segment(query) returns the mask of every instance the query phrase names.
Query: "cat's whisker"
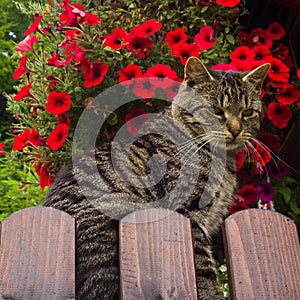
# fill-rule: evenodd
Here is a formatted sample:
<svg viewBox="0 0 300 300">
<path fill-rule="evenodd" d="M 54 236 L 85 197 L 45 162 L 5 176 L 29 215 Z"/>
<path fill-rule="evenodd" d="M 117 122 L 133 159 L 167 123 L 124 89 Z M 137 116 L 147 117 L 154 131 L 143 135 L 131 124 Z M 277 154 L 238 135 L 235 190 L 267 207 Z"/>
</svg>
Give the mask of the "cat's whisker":
<svg viewBox="0 0 300 300">
<path fill-rule="evenodd" d="M 265 165 L 265 163 L 259 152 L 258 152 L 252 144 L 251 142 L 248 142 L 249 147 L 253 154 L 255 159 L 256 159 L 259 164 L 261 168 L 263 168 L 264 171 L 267 175 L 267 177 L 270 177 L 267 169 Z"/>
</svg>

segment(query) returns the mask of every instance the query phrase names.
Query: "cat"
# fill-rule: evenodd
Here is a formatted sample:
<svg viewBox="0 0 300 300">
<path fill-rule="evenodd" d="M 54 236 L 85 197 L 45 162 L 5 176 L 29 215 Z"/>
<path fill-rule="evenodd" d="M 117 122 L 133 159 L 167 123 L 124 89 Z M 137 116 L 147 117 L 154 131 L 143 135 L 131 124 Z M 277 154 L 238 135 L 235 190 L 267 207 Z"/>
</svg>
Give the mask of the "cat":
<svg viewBox="0 0 300 300">
<path fill-rule="evenodd" d="M 158 120 L 159 128 L 164 128 L 164 132 L 170 132 L 170 137 L 154 132 L 139 137 L 130 147 L 129 164 L 122 142 L 106 143 L 94 151 L 94 157 L 83 156 L 74 167 L 71 163 L 61 171 L 45 198 L 43 205 L 53 207 L 64 211 L 76 218 L 76 294 L 78 299 L 119 299 L 118 221 L 104 213 L 91 201 L 87 200 L 87 195 L 81 188 L 85 181 L 92 187 L 87 191 L 89 199 L 101 198 L 112 205 L 119 200 L 135 203 L 150 203 L 166 196 L 174 190 L 176 181 L 180 178 L 180 188 L 176 190 L 176 195 L 161 203 L 164 207 L 174 209 L 191 220 L 194 245 L 198 299 L 224 299 L 218 280 L 212 253 L 212 237 L 219 229 L 233 199 L 237 181 L 235 170 L 235 156 L 238 151 L 245 149 L 260 128 L 260 121 L 263 112 L 260 98 L 261 86 L 271 65 L 265 64 L 249 72 L 217 71 L 208 70 L 199 59 L 192 57 L 186 63 L 184 71 L 184 80 L 174 101 L 164 112 L 163 117 L 174 119 L 180 128 L 174 131 L 174 124 L 163 118 Z M 157 153 L 166 161 L 164 178 L 150 187 L 136 186 L 126 183 L 125 178 L 132 176 L 132 171 L 141 176 L 147 176 L 153 167 L 149 161 Z M 215 186 L 207 194 L 212 198 L 208 201 L 201 198 L 211 172 L 215 174 L 212 177 L 222 174 L 221 182 L 216 181 Z M 180 137 L 181 133 L 192 137 L 183 146 L 183 151 L 179 152 L 171 137 L 172 133 Z M 198 177 L 187 173 L 187 180 L 181 180 L 179 174 L 185 164 L 191 170 L 196 164 Z M 112 144 L 118 155 L 120 173 L 116 172 L 111 160 Z M 203 129 L 206 117 L 217 121 L 217 127 L 210 131 Z M 96 163 L 100 180 L 88 180 L 92 175 L 89 166 Z M 216 163 L 212 169 L 212 149 L 220 149 L 215 156 Z M 192 113 L 199 111 L 203 113 L 200 121 Z M 222 153 L 226 155 L 225 170 L 221 168 L 223 158 Z M 182 200 L 174 206 L 171 202 L 176 199 Z M 191 190 L 190 187 L 192 179 L 196 182 Z M 150 121 L 150 133 L 153 125 L 156 121 Z M 128 212 L 120 212 L 120 216 L 126 215 Z M 83 179 L 78 185 L 78 176 Z M 192 146 L 192 141 L 197 146 Z"/>
</svg>

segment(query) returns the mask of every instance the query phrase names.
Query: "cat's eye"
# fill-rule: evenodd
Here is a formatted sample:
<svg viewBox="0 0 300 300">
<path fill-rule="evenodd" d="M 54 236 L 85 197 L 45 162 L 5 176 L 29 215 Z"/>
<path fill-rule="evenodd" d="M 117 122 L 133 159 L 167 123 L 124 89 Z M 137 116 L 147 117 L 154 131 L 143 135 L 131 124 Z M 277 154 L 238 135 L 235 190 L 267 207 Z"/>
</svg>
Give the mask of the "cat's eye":
<svg viewBox="0 0 300 300">
<path fill-rule="evenodd" d="M 224 115 L 224 111 L 219 107 L 214 107 L 213 110 L 214 108 L 214 113 L 218 116 L 223 116 Z"/>
<path fill-rule="evenodd" d="M 243 117 L 247 117 L 251 116 L 254 112 L 254 110 L 252 109 L 247 109 L 243 111 L 242 114 Z"/>
</svg>

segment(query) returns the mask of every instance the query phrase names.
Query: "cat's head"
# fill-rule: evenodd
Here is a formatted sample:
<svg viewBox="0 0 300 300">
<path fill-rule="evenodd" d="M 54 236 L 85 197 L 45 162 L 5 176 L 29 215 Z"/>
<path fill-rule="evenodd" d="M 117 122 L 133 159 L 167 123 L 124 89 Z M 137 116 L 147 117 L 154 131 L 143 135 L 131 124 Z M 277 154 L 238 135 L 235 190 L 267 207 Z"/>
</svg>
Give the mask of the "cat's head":
<svg viewBox="0 0 300 300">
<path fill-rule="evenodd" d="M 222 135 L 223 140 L 225 137 L 226 145 L 228 150 L 238 150 L 244 148 L 251 137 L 255 136 L 260 127 L 260 122 L 262 115 L 262 103 L 260 98 L 261 92 L 261 86 L 270 68 L 270 64 L 265 64 L 252 71 L 248 72 L 218 71 L 209 71 L 198 58 L 192 57 L 187 61 L 185 68 L 184 81 L 182 94 L 179 98 L 179 101 L 187 101 L 189 93 L 193 93 L 193 98 L 197 100 L 191 102 L 191 111 L 204 110 L 203 104 L 210 107 L 210 112 L 219 120 L 222 133 L 215 130 L 208 132 L 217 142 L 218 136 Z M 194 134 L 201 133 L 201 125 L 196 123 L 191 117 L 189 113 L 183 113 L 180 109 L 181 121 L 188 124 Z"/>
</svg>

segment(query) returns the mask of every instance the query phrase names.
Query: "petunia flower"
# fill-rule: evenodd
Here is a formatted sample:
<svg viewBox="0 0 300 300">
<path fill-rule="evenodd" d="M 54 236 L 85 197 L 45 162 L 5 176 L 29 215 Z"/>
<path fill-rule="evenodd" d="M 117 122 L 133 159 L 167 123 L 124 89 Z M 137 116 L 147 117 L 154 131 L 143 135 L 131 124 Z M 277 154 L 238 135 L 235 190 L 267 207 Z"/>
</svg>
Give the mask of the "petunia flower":
<svg viewBox="0 0 300 300">
<path fill-rule="evenodd" d="M 147 57 L 150 53 L 150 48 L 154 46 L 154 44 L 151 40 L 147 38 L 141 37 L 135 36 L 137 35 L 129 34 L 127 42 L 125 46 L 131 52 L 133 56 L 139 58 L 143 58 Z"/>
<path fill-rule="evenodd" d="M 216 65 L 215 65 L 210 68 L 212 70 L 226 71 L 230 70 L 234 71 L 238 71 L 238 70 L 235 66 L 231 64 L 220 63 Z"/>
<path fill-rule="evenodd" d="M 272 56 L 272 52 L 266 47 L 262 45 L 258 46 L 254 46 L 252 49 L 255 53 L 255 60 L 262 61 L 266 61 L 266 60 L 271 58 Z"/>
<path fill-rule="evenodd" d="M 81 67 L 84 73 L 84 85 L 86 88 L 90 88 L 90 87 L 99 85 L 104 79 L 105 76 L 108 71 L 108 65 L 104 64 L 103 64 L 99 61 L 94 61 L 96 62 L 92 63 L 85 59 L 84 58 L 81 62 Z"/>
<path fill-rule="evenodd" d="M 275 102 L 271 102 L 268 106 L 266 114 L 268 118 L 272 121 L 273 125 L 278 128 L 284 128 L 287 126 L 288 122 L 292 117 L 292 114 L 288 105 L 282 104 L 276 104 Z"/>
<path fill-rule="evenodd" d="M 30 143 L 36 147 L 40 146 L 42 143 L 42 138 L 41 138 L 39 133 L 33 126 L 30 134 L 28 142 L 29 141 Z"/>
<path fill-rule="evenodd" d="M 269 26 L 266 30 L 266 34 L 273 40 L 279 40 L 285 35 L 285 31 L 281 24 L 277 22 L 273 22 L 273 23 L 269 25 Z"/>
<path fill-rule="evenodd" d="M 39 24 L 43 18 L 42 15 L 37 15 L 34 19 L 33 23 L 30 26 L 25 32 L 24 34 L 27 36 L 31 34 L 31 33 L 38 32 L 39 30 L 38 25 L 39 27 Z"/>
<path fill-rule="evenodd" d="M 28 35 L 25 39 L 18 44 L 18 46 L 16 50 L 21 53 L 28 52 L 26 51 L 32 52 L 33 50 L 33 46 L 38 40 L 38 38 L 36 36 L 32 35 Z"/>
<path fill-rule="evenodd" d="M 162 27 L 162 24 L 155 20 L 149 20 L 140 25 L 135 26 L 133 29 L 134 35 L 141 38 L 145 38 L 150 36 L 152 35 Z"/>
<path fill-rule="evenodd" d="M 106 35 L 104 39 L 104 43 L 103 46 L 105 47 L 109 47 L 114 50 L 119 50 L 124 48 L 128 35 L 128 34 L 125 30 L 120 28 L 117 28 L 113 30 L 111 34 Z"/>
<path fill-rule="evenodd" d="M 234 66 L 234 63 L 238 62 L 252 62 L 255 58 L 255 53 L 253 50 L 246 46 L 240 46 L 230 53 L 230 59 L 231 59 L 233 63 L 232 63 Z"/>
<path fill-rule="evenodd" d="M 290 71 L 288 67 L 278 59 L 274 58 L 271 58 L 266 61 L 271 64 L 271 67 L 268 73 L 269 77 L 276 82 L 287 83 L 288 83 L 289 77 L 290 76 L 289 71 Z"/>
<path fill-rule="evenodd" d="M 269 176 L 272 177 L 270 178 L 276 180 L 278 179 L 288 175 L 291 171 L 291 168 L 285 163 L 280 161 L 277 163 L 268 164 L 267 168 Z"/>
<path fill-rule="evenodd" d="M 22 100 L 27 97 L 32 97 L 31 93 L 30 95 L 30 91 L 32 84 L 31 80 L 28 85 L 22 87 L 15 96 L 14 98 L 14 102 L 15 100 L 16 102 Z"/>
<path fill-rule="evenodd" d="M 258 142 L 257 141 L 253 141 L 251 147 L 248 147 L 248 151 L 252 153 L 253 155 L 253 157 L 261 167 L 265 166 L 271 159 L 270 150 L 266 147 L 262 145 Z"/>
<path fill-rule="evenodd" d="M 257 185 L 256 190 L 258 198 L 265 202 L 269 202 L 272 201 L 275 193 L 275 189 L 269 182 L 265 181 L 261 182 Z"/>
<path fill-rule="evenodd" d="M 177 76 L 176 71 L 171 68 L 170 66 L 161 64 L 156 65 L 148 68 L 146 72 L 144 74 L 145 77 L 150 77 L 150 82 L 156 87 L 163 88 L 163 89 L 173 85 L 173 80 L 176 80 Z"/>
<path fill-rule="evenodd" d="M 74 57 L 74 54 L 69 54 L 65 61 L 63 61 L 61 60 L 61 56 L 57 53 L 52 53 L 51 56 L 52 57 L 47 60 L 47 65 L 52 66 L 54 66 L 58 68 L 65 67 L 69 64 L 70 64 Z"/>
<path fill-rule="evenodd" d="M 34 166 L 36 172 L 39 176 L 39 179 L 41 190 L 44 191 L 44 188 L 48 186 L 51 186 L 51 176 L 50 169 L 48 165 L 45 165 L 40 162 L 36 163 L 36 161 L 33 166 Z"/>
<path fill-rule="evenodd" d="M 88 12 L 85 12 L 85 15 L 84 22 L 86 22 L 89 27 L 92 26 L 99 25 L 101 22 L 100 18 L 96 15 L 92 14 Z"/>
<path fill-rule="evenodd" d="M 135 78 L 139 78 L 142 77 L 142 72 L 139 66 L 135 64 L 130 64 L 125 67 L 120 69 L 119 72 L 119 83 L 124 82 L 128 85 L 129 81 Z M 132 83 L 131 81 L 130 83 Z"/>
<path fill-rule="evenodd" d="M 139 108 L 135 108 L 129 113 L 125 116 L 125 120 L 128 128 L 127 128 L 129 133 L 133 136 L 135 136 L 142 127 L 145 122 L 150 119 L 150 114 L 145 112 L 143 109 Z"/>
<path fill-rule="evenodd" d="M 239 151 L 236 155 L 236 171 L 239 172 L 244 164 L 245 160 L 245 155 L 243 151 Z"/>
<path fill-rule="evenodd" d="M 274 152 L 278 152 L 280 149 L 281 145 L 280 141 L 281 141 L 280 137 L 278 135 L 272 134 L 263 131 L 258 134 L 257 139 L 263 143 L 263 145 L 264 145 L 272 151 Z"/>
<path fill-rule="evenodd" d="M 274 49 L 273 50 L 273 54 L 274 58 L 276 58 L 282 61 L 288 68 L 292 68 L 294 65 L 293 61 L 290 55 L 289 54 L 289 48 L 282 43 L 280 43 L 278 47 Z"/>
<path fill-rule="evenodd" d="M 63 113 L 67 111 L 70 107 L 72 102 L 68 93 L 64 92 L 60 92 L 52 91 L 48 96 L 48 98 L 46 104 L 46 110 L 50 113 L 56 115 L 62 114 Z"/>
<path fill-rule="evenodd" d="M 185 65 L 188 58 L 192 56 L 199 57 L 200 51 L 198 45 L 194 44 L 190 44 L 183 42 L 173 46 L 171 53 L 172 56 L 179 57 L 182 64 Z"/>
<path fill-rule="evenodd" d="M 134 94 L 143 99 L 151 98 L 155 95 L 156 87 L 155 85 L 151 83 L 151 82 L 148 77 L 145 77 L 141 78 L 137 78 L 133 80 L 133 83 L 131 87 Z"/>
<path fill-rule="evenodd" d="M 240 3 L 240 0 L 216 0 L 216 3 L 219 5 L 227 7 L 234 7 Z"/>
<path fill-rule="evenodd" d="M 14 72 L 13 76 L 14 80 L 18 80 L 24 73 L 29 73 L 30 71 L 27 67 L 26 65 L 28 60 L 28 56 L 24 56 L 20 58 L 19 66 Z"/>
<path fill-rule="evenodd" d="M 257 200 L 257 193 L 256 189 L 253 185 L 249 184 L 247 184 L 242 187 L 243 188 L 238 189 L 236 193 L 241 197 L 243 198 L 245 204 L 251 204 L 256 202 Z"/>
<path fill-rule="evenodd" d="M 200 30 L 198 34 L 196 34 L 194 38 L 194 42 L 198 45 L 200 49 L 205 50 L 207 50 L 211 48 L 215 45 L 216 40 L 213 36 L 213 28 L 209 26 L 203 26 Z"/>
<path fill-rule="evenodd" d="M 250 47 L 258 46 L 260 45 L 264 46 L 269 49 L 272 48 L 273 42 L 269 37 L 264 30 L 260 28 L 256 28 L 251 31 L 247 38 L 247 41 Z"/>
<path fill-rule="evenodd" d="M 292 104 L 299 101 L 300 99 L 300 91 L 296 89 L 296 87 L 292 84 L 284 84 L 282 88 L 281 88 L 276 96 L 277 101 L 279 102 L 287 105 Z"/>
<path fill-rule="evenodd" d="M 14 137 L 14 143 L 12 149 L 16 151 L 19 150 L 23 150 L 28 144 L 30 137 L 30 130 L 31 129 L 27 128 L 23 131 L 24 132 L 19 134 Z"/>
<path fill-rule="evenodd" d="M 178 28 L 172 31 L 168 32 L 167 31 L 166 37 L 165 39 L 169 47 L 172 48 L 176 45 L 182 42 L 186 42 L 188 39 L 188 37 L 184 31 L 184 28 Z"/>
<path fill-rule="evenodd" d="M 68 133 L 68 125 L 64 123 L 60 123 L 62 124 L 58 124 L 56 128 L 52 131 L 46 141 L 46 143 L 52 150 L 56 150 L 60 148 L 64 143 L 67 137 Z"/>
<path fill-rule="evenodd" d="M 0 156 L 3 156 L 7 154 L 8 153 L 4 150 L 5 144 L 4 143 L 0 143 Z"/>
</svg>

